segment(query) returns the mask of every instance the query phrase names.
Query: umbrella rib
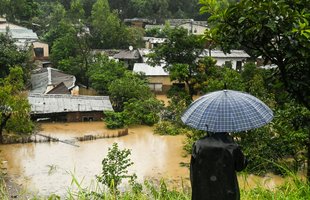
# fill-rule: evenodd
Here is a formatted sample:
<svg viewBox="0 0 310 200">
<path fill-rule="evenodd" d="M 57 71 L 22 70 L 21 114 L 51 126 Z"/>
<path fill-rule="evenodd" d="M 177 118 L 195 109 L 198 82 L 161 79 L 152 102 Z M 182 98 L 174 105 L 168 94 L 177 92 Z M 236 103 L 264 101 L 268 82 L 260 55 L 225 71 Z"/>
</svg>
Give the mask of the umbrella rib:
<svg viewBox="0 0 310 200">
<path fill-rule="evenodd" d="M 251 127 L 256 128 L 257 128 L 262 126 L 268 123 L 269 121 L 270 123 L 270 119 L 272 119 L 272 117 L 269 119 L 267 120 L 259 110 L 257 107 L 258 106 L 252 106 L 254 110 L 255 108 L 256 114 L 259 114 L 260 116 L 260 118 L 264 123 L 254 124 L 251 120 L 251 122 L 253 126 Z M 245 102 L 249 104 L 250 105 L 251 105 L 250 101 L 249 100 L 255 101 L 253 100 L 257 101 L 256 99 L 252 99 L 247 96 L 245 96 Z M 258 104 L 268 108 L 263 102 L 259 102 L 261 104 Z"/>
<path fill-rule="evenodd" d="M 211 125 L 206 123 L 204 124 L 207 128 L 207 130 L 205 131 L 216 132 L 214 128 L 215 127 L 209 126 Z M 210 115 L 209 122 L 214 121 L 216 121 L 216 118 L 219 116 L 214 115 Z M 218 102 L 216 101 L 218 96 L 214 96 L 212 100 L 209 104 L 210 105 L 215 102 Z M 218 110 L 219 106 L 220 108 L 220 103 L 218 103 L 216 109 L 214 109 L 215 111 Z M 206 109 L 207 110 L 206 108 L 203 113 L 206 113 Z"/>
</svg>

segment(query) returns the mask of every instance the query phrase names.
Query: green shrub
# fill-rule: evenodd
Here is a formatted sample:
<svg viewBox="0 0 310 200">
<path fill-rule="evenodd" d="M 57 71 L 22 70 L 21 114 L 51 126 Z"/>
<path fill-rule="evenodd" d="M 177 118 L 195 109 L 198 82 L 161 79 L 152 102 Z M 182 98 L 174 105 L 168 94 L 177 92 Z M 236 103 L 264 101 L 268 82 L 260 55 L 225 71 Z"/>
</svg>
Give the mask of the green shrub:
<svg viewBox="0 0 310 200">
<path fill-rule="evenodd" d="M 153 125 L 158 122 L 160 118 L 160 114 L 164 106 L 163 103 L 155 98 L 151 98 L 144 100 L 140 100 L 132 99 L 128 102 L 124 104 L 124 109 L 123 113 L 124 119 L 126 125 L 137 125 L 135 124 L 143 125 Z"/>
<path fill-rule="evenodd" d="M 112 129 L 123 128 L 125 124 L 123 114 L 118 112 L 113 112 L 109 111 L 104 113 L 105 115 L 104 122 L 105 120 L 106 126 L 107 128 Z"/>
<path fill-rule="evenodd" d="M 154 133 L 161 135 L 176 135 L 180 134 L 181 130 L 182 129 L 180 129 L 173 124 L 172 122 L 168 121 L 162 121 L 158 123 L 154 126 Z"/>
<path fill-rule="evenodd" d="M 97 176 L 97 181 L 105 185 L 113 191 L 117 191 L 118 189 L 117 188 L 122 181 L 124 179 L 128 179 L 132 180 L 133 183 L 136 178 L 136 174 L 129 175 L 128 172 L 128 167 L 129 167 L 134 164 L 132 163 L 129 157 L 131 153 L 130 149 L 126 149 L 120 150 L 117 143 L 114 143 L 112 147 L 108 149 L 108 153 L 107 157 L 102 160 L 102 170 L 101 175 Z"/>
</svg>

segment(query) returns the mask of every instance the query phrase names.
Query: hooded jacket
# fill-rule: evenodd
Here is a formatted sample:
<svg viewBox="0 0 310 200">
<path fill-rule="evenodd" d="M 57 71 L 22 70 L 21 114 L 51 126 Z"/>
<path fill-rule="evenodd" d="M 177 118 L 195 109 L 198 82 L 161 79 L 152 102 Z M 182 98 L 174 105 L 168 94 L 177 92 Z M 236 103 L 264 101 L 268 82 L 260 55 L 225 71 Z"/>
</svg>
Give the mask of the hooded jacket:
<svg viewBox="0 0 310 200">
<path fill-rule="evenodd" d="M 192 188 L 192 200 L 236 200 L 240 199 L 240 195 L 236 172 L 244 169 L 247 164 L 246 160 L 240 148 L 227 133 L 218 133 L 200 139 L 194 143 L 192 153 L 190 167 L 190 176 Z"/>
</svg>

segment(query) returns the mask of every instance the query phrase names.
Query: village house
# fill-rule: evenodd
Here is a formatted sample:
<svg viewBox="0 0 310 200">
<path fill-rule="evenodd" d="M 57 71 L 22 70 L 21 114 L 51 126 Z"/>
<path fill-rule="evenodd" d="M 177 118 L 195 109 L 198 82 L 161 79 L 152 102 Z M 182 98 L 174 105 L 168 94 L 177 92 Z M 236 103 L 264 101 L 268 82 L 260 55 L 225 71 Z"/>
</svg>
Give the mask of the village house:
<svg viewBox="0 0 310 200">
<path fill-rule="evenodd" d="M 76 77 L 72 75 L 67 74 L 57 69 L 51 68 L 52 67 L 48 67 L 46 68 L 42 68 L 35 70 L 32 71 L 31 78 L 30 83 L 31 81 L 31 88 L 30 93 L 35 94 L 66 94 L 79 95 L 79 86 L 76 85 Z"/>
<path fill-rule="evenodd" d="M 146 63 L 135 63 L 134 65 L 133 72 L 137 73 L 141 73 L 145 74 L 148 80 L 148 84 L 151 90 L 156 93 L 159 94 L 163 94 L 167 92 L 171 87 L 173 84 L 170 80 L 169 73 L 165 71 L 163 67 L 165 65 L 157 66 L 151 66 Z"/>
<path fill-rule="evenodd" d="M 146 28 L 144 27 L 148 24 L 156 24 L 156 20 L 154 20 L 143 18 L 132 18 L 130 19 L 124 19 L 124 23 L 127 25 L 135 27 L 144 28 Z"/>
<path fill-rule="evenodd" d="M 48 44 L 39 41 L 37 34 L 30 29 L 20 26 L 7 22 L 5 18 L 0 18 L 0 34 L 8 34 L 15 42 L 18 48 L 23 49 L 31 47 L 33 51 L 33 57 L 36 61 L 36 59 L 43 60 L 48 58 L 49 56 Z"/>
<path fill-rule="evenodd" d="M 131 47 L 130 45 L 129 50 L 120 50 L 119 53 L 117 53 L 112 57 L 116 60 L 124 62 L 125 66 L 128 68 L 126 69 L 132 70 L 135 63 L 140 62 L 141 62 L 141 57 L 138 51 L 139 50 L 134 50 L 132 46 Z"/>
<path fill-rule="evenodd" d="M 207 22 L 208 21 L 195 21 L 192 19 L 169 19 L 165 22 L 170 25 L 171 28 L 177 27 L 181 27 L 187 30 L 189 34 L 199 35 L 203 35 L 206 29 L 208 29 Z"/>
<path fill-rule="evenodd" d="M 29 94 L 28 99 L 31 106 L 31 118 L 34 120 L 39 120 L 62 121 L 72 122 L 83 121 L 97 121 L 101 120 L 104 116 L 104 111 L 113 111 L 113 109 L 109 97 L 105 96 L 82 96 L 84 95 L 76 96 L 68 94 Z"/>
<path fill-rule="evenodd" d="M 163 69 L 164 63 L 160 66 L 151 66 L 147 63 L 148 59 L 147 55 L 153 51 L 150 49 L 138 49 L 140 55 L 142 59 L 142 63 L 135 63 L 133 68 L 133 72 L 139 73 L 141 72 L 145 74 L 149 82 L 149 88 L 156 93 L 160 94 L 165 93 L 170 89 L 173 84 L 178 84 L 170 81 L 169 73 Z M 242 50 L 232 50 L 230 54 L 226 54 L 222 51 L 218 50 L 213 50 L 210 52 L 209 50 L 205 49 L 200 56 L 201 59 L 206 56 L 210 56 L 217 61 L 216 65 L 221 66 L 231 66 L 235 70 L 240 70 L 246 61 L 250 56 Z"/>
<path fill-rule="evenodd" d="M 145 42 L 145 48 L 149 49 L 153 49 L 153 48 L 158 46 L 159 45 L 163 43 L 167 40 L 166 38 L 162 38 L 150 37 L 143 37 L 143 41 Z"/>
<path fill-rule="evenodd" d="M 247 59 L 251 57 L 244 51 L 242 50 L 231 50 L 231 52 L 226 54 L 222 51 L 218 50 L 210 50 L 206 49 L 201 53 L 200 57 L 210 56 L 216 60 L 217 61 L 216 65 L 221 66 L 230 66 L 235 70 L 240 71 L 242 68 Z"/>
</svg>

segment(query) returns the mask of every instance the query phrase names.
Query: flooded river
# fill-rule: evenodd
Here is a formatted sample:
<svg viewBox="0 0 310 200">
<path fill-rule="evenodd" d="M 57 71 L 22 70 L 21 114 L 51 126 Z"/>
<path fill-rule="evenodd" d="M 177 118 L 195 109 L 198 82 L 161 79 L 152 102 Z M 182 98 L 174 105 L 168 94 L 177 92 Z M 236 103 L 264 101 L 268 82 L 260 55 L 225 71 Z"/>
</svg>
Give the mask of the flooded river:
<svg viewBox="0 0 310 200">
<path fill-rule="evenodd" d="M 100 174 L 101 168 L 101 161 L 107 155 L 108 149 L 114 142 L 118 143 L 120 149 L 126 148 L 131 150 L 131 160 L 135 163 L 130 169 L 130 173 L 136 173 L 140 182 L 146 178 L 163 178 L 176 180 L 181 182 L 181 179 L 188 179 L 189 171 L 186 167 L 180 167 L 180 162 L 189 162 L 189 158 L 182 157 L 182 143 L 185 136 L 164 136 L 154 135 L 151 127 L 142 126 L 129 129 L 129 134 L 125 136 L 117 138 L 108 138 L 74 143 L 80 147 L 77 147 L 59 142 L 28 144 L 20 144 L 4 145 L 0 146 L 1 156 L 4 160 L 10 176 L 18 183 L 32 191 L 44 195 L 52 193 L 64 194 L 71 182 L 72 178 L 70 174 L 73 173 L 79 180 L 83 179 L 83 185 L 88 186 L 93 179 L 94 181 L 96 175 Z M 40 134 L 49 135 L 64 140 L 72 140 L 72 138 L 87 135 L 113 134 L 114 131 L 105 129 L 103 122 L 91 122 L 89 123 L 46 123 L 42 124 Z"/>
<path fill-rule="evenodd" d="M 184 136 L 164 136 L 154 135 L 151 127 L 143 126 L 134 128 L 130 128 L 128 135 L 117 138 L 108 138 L 74 143 L 80 147 L 78 147 L 58 142 L 2 145 L 0 147 L 1 155 L 7 168 L 9 174 L 13 180 L 33 193 L 44 195 L 55 193 L 60 195 L 65 194 L 71 183 L 72 178 L 71 173 L 79 180 L 83 182 L 83 186 L 89 186 L 92 180 L 95 180 L 95 175 L 99 175 L 101 170 L 101 161 L 107 155 L 108 149 L 114 142 L 118 143 L 120 149 L 131 149 L 131 160 L 135 163 L 130 169 L 130 173 L 137 173 L 139 183 L 148 178 L 157 179 L 164 178 L 167 180 L 173 180 L 177 183 L 181 184 L 181 178 L 185 184 L 189 184 L 189 172 L 188 168 L 179 166 L 181 162 L 189 163 L 189 157 L 183 157 L 184 153 L 182 149 Z M 86 135 L 105 135 L 114 133 L 118 131 L 107 130 L 104 126 L 103 122 L 92 122 L 88 123 L 42 123 L 40 134 L 49 135 L 64 140 L 71 140 L 75 137 L 80 137 Z M 254 187 L 258 185 L 264 186 L 271 189 L 284 181 L 280 176 L 270 175 L 266 177 L 249 176 L 239 176 L 240 188 L 245 188 Z"/>
</svg>

